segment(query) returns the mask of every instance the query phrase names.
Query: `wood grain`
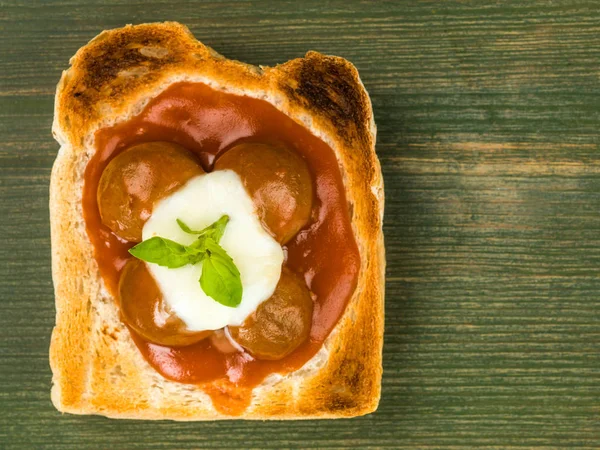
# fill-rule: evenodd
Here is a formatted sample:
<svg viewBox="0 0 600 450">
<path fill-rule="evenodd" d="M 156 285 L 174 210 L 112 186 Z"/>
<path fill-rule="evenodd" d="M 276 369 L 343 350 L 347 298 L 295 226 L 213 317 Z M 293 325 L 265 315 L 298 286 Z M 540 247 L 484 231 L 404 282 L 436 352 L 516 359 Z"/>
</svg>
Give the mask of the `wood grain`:
<svg viewBox="0 0 600 450">
<path fill-rule="evenodd" d="M 203 2 L 63 0 L 39 2 L 0 0 L 0 233 L 0 448 L 49 449 L 310 448 L 600 448 L 600 4 L 595 1 L 477 2 L 245 1 Z M 54 88 L 71 55 L 102 29 L 168 18 L 186 23 L 197 37 L 229 57 L 269 66 L 301 55 L 308 49 L 344 56 L 355 63 L 372 97 L 379 130 L 377 150 L 384 170 L 387 196 L 385 230 L 388 258 L 383 395 L 378 413 L 355 420 L 286 423 L 230 422 L 198 424 L 116 421 L 98 417 L 62 416 L 51 407 L 47 352 L 54 319 L 47 202 L 50 168 L 58 147 L 50 135 Z"/>
</svg>

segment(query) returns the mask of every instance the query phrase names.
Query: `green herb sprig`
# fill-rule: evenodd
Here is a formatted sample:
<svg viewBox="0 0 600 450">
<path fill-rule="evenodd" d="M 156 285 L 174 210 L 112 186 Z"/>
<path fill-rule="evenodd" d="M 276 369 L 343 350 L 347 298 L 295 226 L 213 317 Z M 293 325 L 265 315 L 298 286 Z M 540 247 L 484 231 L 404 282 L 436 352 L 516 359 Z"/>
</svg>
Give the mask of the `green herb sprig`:
<svg viewBox="0 0 600 450">
<path fill-rule="evenodd" d="M 229 221 L 229 217 L 225 215 L 209 226 L 201 230 L 193 230 L 181 220 L 177 219 L 178 226 L 186 233 L 197 235 L 197 239 L 191 244 L 187 246 L 165 238 L 156 236 L 146 240 L 131 248 L 128 252 L 138 259 L 172 269 L 182 267 L 189 264 L 193 265 L 203 262 L 202 273 L 199 280 L 200 285 L 205 293 L 219 303 L 229 307 L 237 307 L 241 302 L 243 290 L 240 273 L 232 259 L 219 244 L 221 238 Z"/>
</svg>

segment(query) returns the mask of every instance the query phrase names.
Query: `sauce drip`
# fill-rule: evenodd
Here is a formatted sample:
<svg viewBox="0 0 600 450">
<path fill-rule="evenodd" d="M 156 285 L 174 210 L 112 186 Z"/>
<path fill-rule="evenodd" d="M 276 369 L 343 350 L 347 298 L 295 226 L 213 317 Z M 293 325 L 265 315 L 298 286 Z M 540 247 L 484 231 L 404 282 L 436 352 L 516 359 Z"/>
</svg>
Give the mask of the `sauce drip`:
<svg viewBox="0 0 600 450">
<path fill-rule="evenodd" d="M 201 384 L 216 381 L 205 388 L 217 410 L 230 415 L 241 414 L 251 401 L 252 388 L 262 382 L 271 373 L 284 374 L 298 369 L 318 352 L 325 339 L 336 325 L 356 287 L 360 263 L 359 253 L 351 228 L 349 212 L 337 159 L 329 146 L 267 102 L 257 99 L 220 92 L 200 83 L 176 83 L 152 100 L 139 115 L 124 123 L 100 130 L 96 134 L 96 152 L 86 168 L 83 198 L 83 208 L 88 234 L 94 247 L 94 254 L 107 288 L 116 297 L 120 273 L 131 256 L 126 251 L 134 244 L 123 241 L 101 223 L 96 194 L 100 177 L 108 162 L 121 151 L 135 144 L 154 141 L 170 141 L 181 145 L 194 153 L 206 171 L 210 171 L 218 154 L 239 143 L 279 141 L 304 157 L 310 169 L 315 189 L 311 221 L 286 244 L 287 254 L 286 267 L 303 276 L 315 299 L 310 337 L 292 353 L 279 361 L 255 360 L 247 354 L 236 351 L 227 351 L 213 338 L 185 347 L 169 347 L 148 342 L 131 330 L 134 341 L 146 360 L 166 378 L 183 383 Z"/>
</svg>

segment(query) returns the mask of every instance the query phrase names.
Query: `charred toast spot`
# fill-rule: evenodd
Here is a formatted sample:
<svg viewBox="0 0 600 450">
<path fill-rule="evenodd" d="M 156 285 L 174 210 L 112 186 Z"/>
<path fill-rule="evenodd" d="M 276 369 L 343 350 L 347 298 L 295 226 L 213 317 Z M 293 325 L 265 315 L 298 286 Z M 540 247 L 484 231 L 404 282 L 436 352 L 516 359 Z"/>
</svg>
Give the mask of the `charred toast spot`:
<svg viewBox="0 0 600 450">
<path fill-rule="evenodd" d="M 350 396 L 335 395 L 331 395 L 328 400 L 327 404 L 327 408 L 333 412 L 338 412 L 355 409 L 358 406 L 356 400 Z"/>
<path fill-rule="evenodd" d="M 357 403 L 356 398 L 351 387 L 343 384 L 332 386 L 330 395 L 324 400 L 328 410 L 333 411 L 341 411 L 354 409 L 358 406 Z"/>
<path fill-rule="evenodd" d="M 81 107 L 89 110 L 94 108 L 100 98 L 104 100 L 118 100 L 123 94 L 132 90 L 138 85 L 152 81 L 162 69 L 182 61 L 186 58 L 187 48 L 180 40 L 178 45 L 173 36 L 174 29 L 168 27 L 148 29 L 143 27 L 129 27 L 104 38 L 95 40 L 83 53 L 74 67 L 81 76 L 76 85 L 69 86 L 71 95 Z"/>
<path fill-rule="evenodd" d="M 335 365 L 327 374 L 326 378 L 318 381 L 314 391 L 319 393 L 314 399 L 313 405 L 319 410 L 324 410 L 344 415 L 352 415 L 354 411 L 361 409 L 363 400 L 367 398 L 372 388 L 372 382 L 369 378 L 368 368 L 366 368 L 364 362 L 358 359 L 352 357 L 346 358 L 342 356 L 340 359 L 336 359 Z"/>
<path fill-rule="evenodd" d="M 305 59 L 299 60 L 300 68 L 296 72 L 294 80 L 286 80 L 281 86 L 289 95 L 291 99 L 295 100 L 312 113 L 325 115 L 332 123 L 338 134 L 347 144 L 351 144 L 354 138 L 358 138 L 362 142 L 369 142 L 369 131 L 366 124 L 370 123 L 370 118 L 368 110 L 368 101 L 362 92 L 355 69 L 348 63 L 336 57 L 327 57 L 314 53 L 308 53 Z"/>
<path fill-rule="evenodd" d="M 146 66 L 138 66 L 136 67 L 128 68 L 128 69 L 120 71 L 118 75 L 119 78 L 136 78 L 141 76 L 149 72 L 149 68 Z"/>
<path fill-rule="evenodd" d="M 363 363 L 357 360 L 351 359 L 344 359 L 340 365 L 337 371 L 337 377 L 344 379 L 345 383 L 344 383 L 347 388 L 354 393 L 359 392 L 363 381 L 361 380 L 364 369 Z"/>
<path fill-rule="evenodd" d="M 169 54 L 169 50 L 163 47 L 153 47 L 145 46 L 147 47 L 142 47 L 138 50 L 142 55 L 153 58 L 163 58 Z"/>
</svg>

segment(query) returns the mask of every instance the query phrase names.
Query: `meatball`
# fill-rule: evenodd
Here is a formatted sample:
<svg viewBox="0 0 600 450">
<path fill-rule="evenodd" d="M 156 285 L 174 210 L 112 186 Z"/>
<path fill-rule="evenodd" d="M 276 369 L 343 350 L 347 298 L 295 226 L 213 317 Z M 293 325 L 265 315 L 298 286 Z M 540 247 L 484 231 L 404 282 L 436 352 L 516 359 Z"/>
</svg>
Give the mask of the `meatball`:
<svg viewBox="0 0 600 450">
<path fill-rule="evenodd" d="M 187 330 L 185 323 L 178 317 L 172 313 L 163 298 L 162 293 L 143 261 L 132 259 L 126 265 L 121 275 L 119 284 L 118 295 L 121 313 L 125 323 L 146 340 L 158 344 L 173 346 L 186 346 L 199 341 L 211 335 L 212 331 L 191 332 Z"/>
<path fill-rule="evenodd" d="M 267 300 L 260 304 L 256 311 L 239 327 L 228 327 L 231 337 L 257 359 L 272 360 L 278 360 L 288 355 L 304 342 L 308 338 L 311 327 L 313 308 L 313 303 L 308 289 L 303 280 L 289 270 L 284 269 L 274 294 Z"/>
<path fill-rule="evenodd" d="M 313 197 L 313 188 L 311 176 L 307 164 L 298 153 L 280 144 L 243 143 L 235 146 L 218 158 L 215 165 L 215 170 L 229 169 L 235 171 L 241 178 L 245 187 L 253 199 L 263 224 L 281 244 L 285 244 L 310 220 Z"/>
<path fill-rule="evenodd" d="M 152 213 L 154 203 L 186 183 L 191 177 L 205 173 L 191 153 L 179 145 L 167 142 L 150 142 L 134 146 L 117 155 L 106 167 L 101 177 L 97 193 L 97 199 L 102 223 L 123 239 L 134 242 L 141 242 L 143 225 Z"/>
</svg>

